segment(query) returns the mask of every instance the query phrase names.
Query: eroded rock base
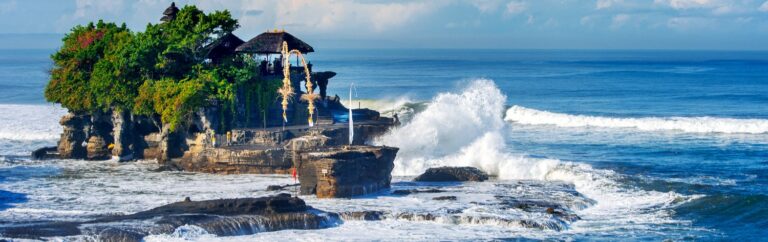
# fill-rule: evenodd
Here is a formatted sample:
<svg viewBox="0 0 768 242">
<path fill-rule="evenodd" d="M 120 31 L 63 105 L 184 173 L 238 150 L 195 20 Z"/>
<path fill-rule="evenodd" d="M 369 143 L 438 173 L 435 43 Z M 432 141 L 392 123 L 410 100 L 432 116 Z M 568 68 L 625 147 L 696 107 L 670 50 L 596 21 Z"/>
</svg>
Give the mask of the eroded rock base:
<svg viewBox="0 0 768 242">
<path fill-rule="evenodd" d="M 299 152 L 297 158 L 301 194 L 314 194 L 321 198 L 346 198 L 373 193 L 390 187 L 391 173 L 394 167 L 394 161 L 398 148 L 382 146 L 334 146 Z"/>
</svg>

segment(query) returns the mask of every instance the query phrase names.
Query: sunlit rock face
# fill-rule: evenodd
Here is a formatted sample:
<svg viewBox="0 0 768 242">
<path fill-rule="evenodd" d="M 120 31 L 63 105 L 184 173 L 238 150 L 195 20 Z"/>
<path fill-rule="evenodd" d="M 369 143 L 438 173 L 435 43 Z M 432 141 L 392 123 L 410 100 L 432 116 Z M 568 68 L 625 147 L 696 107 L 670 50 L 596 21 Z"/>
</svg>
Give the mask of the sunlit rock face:
<svg viewBox="0 0 768 242">
<path fill-rule="evenodd" d="M 372 193 L 390 187 L 392 169 L 394 168 L 394 161 L 398 148 L 382 146 L 377 147 L 371 146 L 334 146 L 336 147 L 325 148 L 298 153 L 299 178 L 301 185 L 301 194 L 315 194 L 320 198 L 345 198 Z"/>
</svg>

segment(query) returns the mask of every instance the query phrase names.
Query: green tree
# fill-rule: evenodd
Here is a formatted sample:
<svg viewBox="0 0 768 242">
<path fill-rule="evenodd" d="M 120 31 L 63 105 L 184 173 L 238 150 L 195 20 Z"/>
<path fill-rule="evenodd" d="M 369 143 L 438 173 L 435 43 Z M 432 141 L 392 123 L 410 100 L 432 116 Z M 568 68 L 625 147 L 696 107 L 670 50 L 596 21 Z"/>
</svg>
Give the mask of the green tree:
<svg viewBox="0 0 768 242">
<path fill-rule="evenodd" d="M 219 100 L 223 107 L 233 107 L 237 88 L 259 82 L 255 60 L 244 56 L 236 56 L 215 64 L 205 62 L 207 46 L 240 26 L 228 11 L 217 11 L 207 14 L 193 6 L 184 6 L 172 21 L 155 24 L 148 24 L 144 32 L 133 33 L 125 27 L 101 21 L 83 26 L 76 26 L 63 39 L 63 46 L 51 57 L 54 62 L 50 81 L 44 90 L 47 101 L 59 103 L 74 112 L 86 112 L 107 111 L 111 109 L 125 110 L 144 115 L 159 115 L 163 123 L 174 129 L 186 122 L 194 111 L 209 104 L 208 100 Z M 265 94 L 259 97 L 273 96 Z M 235 108 L 229 108 L 230 113 Z"/>
</svg>

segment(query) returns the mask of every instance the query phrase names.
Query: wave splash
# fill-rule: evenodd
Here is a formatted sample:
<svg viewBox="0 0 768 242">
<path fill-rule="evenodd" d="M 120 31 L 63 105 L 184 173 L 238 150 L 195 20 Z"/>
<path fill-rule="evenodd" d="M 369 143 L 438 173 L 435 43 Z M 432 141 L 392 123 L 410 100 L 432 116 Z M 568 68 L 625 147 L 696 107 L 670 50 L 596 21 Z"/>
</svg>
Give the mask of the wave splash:
<svg viewBox="0 0 768 242">
<path fill-rule="evenodd" d="M 632 128 L 644 131 L 654 131 L 675 130 L 690 133 L 728 133 L 757 134 L 768 133 L 768 120 L 762 119 L 743 119 L 727 118 L 705 117 L 656 117 L 634 118 L 618 118 L 557 113 L 533 109 L 520 106 L 513 106 L 507 110 L 505 120 L 511 122 L 522 124 L 537 125 L 554 125 L 560 127 L 594 127 L 617 128 Z"/>
<path fill-rule="evenodd" d="M 594 206 L 581 210 L 579 215 L 584 219 L 580 224 L 588 224 L 590 220 L 606 226 L 617 227 L 645 224 L 654 225 L 679 222 L 669 217 L 668 208 L 692 198 L 672 192 L 645 191 L 622 186 L 618 181 L 622 176 L 609 170 L 594 169 L 587 164 L 567 162 L 556 159 L 534 158 L 509 152 L 503 132 L 507 124 L 502 116 L 506 98 L 491 80 L 482 79 L 471 82 L 461 93 L 442 93 L 435 97 L 422 112 L 416 114 L 410 122 L 393 130 L 375 141 L 376 144 L 400 147 L 395 163 L 393 175 L 404 176 L 418 175 L 430 167 L 447 166 L 471 166 L 479 168 L 500 179 L 527 179 L 549 181 L 564 181 L 574 184 L 577 191 L 598 202 Z"/>
<path fill-rule="evenodd" d="M 62 127 L 58 123 L 62 115 L 66 114 L 66 110 L 56 105 L 37 105 L 15 104 L 0 104 L 0 117 L 2 117 L 2 121 L 0 121 L 0 161 L 5 161 L 9 159 L 8 157 L 24 156 L 28 156 L 33 149 L 39 148 L 45 146 L 51 146 L 55 145 L 62 131 Z"/>
<path fill-rule="evenodd" d="M 32 105 L 10 104 L 0 105 L 0 116 L 5 117 L 0 126 L 0 139 L 15 140 L 45 140 L 58 139 L 62 129 L 58 122 L 61 117 L 66 114 L 66 110 L 54 105 Z"/>
</svg>

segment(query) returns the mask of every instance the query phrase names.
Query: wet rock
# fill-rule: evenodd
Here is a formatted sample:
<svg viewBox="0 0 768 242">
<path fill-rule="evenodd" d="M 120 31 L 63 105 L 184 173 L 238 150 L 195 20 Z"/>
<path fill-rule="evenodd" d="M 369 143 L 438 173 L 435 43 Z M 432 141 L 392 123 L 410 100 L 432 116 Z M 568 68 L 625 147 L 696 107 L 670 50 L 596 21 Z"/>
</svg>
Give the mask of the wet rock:
<svg viewBox="0 0 768 242">
<path fill-rule="evenodd" d="M 501 200 L 500 205 L 505 208 L 510 208 L 519 209 L 528 212 L 537 212 L 550 214 L 559 219 L 566 221 L 573 222 L 578 220 L 581 218 L 573 212 L 567 207 L 557 202 L 531 199 L 522 199 L 506 196 L 496 196 L 497 199 Z"/>
<path fill-rule="evenodd" d="M 269 191 L 278 191 L 283 189 L 283 187 L 279 185 L 269 185 L 266 190 Z"/>
<path fill-rule="evenodd" d="M 58 148 L 54 146 L 52 147 L 44 147 L 36 150 L 32 152 L 31 157 L 32 155 L 32 159 L 38 160 L 49 159 L 57 158 L 59 157 Z"/>
<path fill-rule="evenodd" d="M 62 236 L 89 235 L 97 238 L 101 241 L 139 241 L 148 234 L 171 233 L 178 227 L 186 225 L 192 225 L 200 227 L 213 234 L 224 236 L 240 235 L 287 229 L 317 229 L 337 225 L 338 215 L 309 208 L 300 198 L 292 197 L 288 194 L 279 195 L 256 198 L 245 198 L 198 201 L 184 201 L 166 205 L 149 210 L 129 215 L 110 216 L 85 222 L 38 222 L 28 225 L 0 228 L 0 232 L 3 236 L 13 238 L 42 239 L 43 237 Z"/>
<path fill-rule="evenodd" d="M 98 241 L 123 242 L 137 242 L 142 241 L 145 234 L 141 232 L 132 231 L 121 228 L 113 228 L 109 227 L 99 231 L 97 235 Z"/>
<path fill-rule="evenodd" d="M 437 196 L 439 197 L 434 197 L 433 200 L 442 201 L 452 201 L 457 200 L 457 197 L 455 196 Z"/>
<path fill-rule="evenodd" d="M 265 189 L 268 191 L 278 191 L 283 190 L 289 187 L 292 187 L 299 186 L 299 184 L 290 184 L 286 185 L 270 185 Z"/>
<path fill-rule="evenodd" d="M 442 223 L 460 224 L 479 225 L 485 225 L 498 226 L 512 228 L 525 228 L 560 231 L 567 228 L 567 224 L 560 220 L 545 220 L 537 221 L 529 219 L 516 219 L 491 216 L 464 215 L 448 214 L 424 213 L 414 213 L 406 212 L 392 215 L 394 218 L 399 220 L 414 221 L 438 221 Z"/>
<path fill-rule="evenodd" d="M 328 148 L 299 152 L 297 156 L 301 194 L 315 194 L 320 198 L 345 198 L 372 193 L 390 187 L 391 173 L 394 167 L 394 161 L 398 148 L 382 146 L 337 146 Z"/>
<path fill-rule="evenodd" d="M 415 178 L 414 181 L 437 182 L 464 181 L 484 181 L 488 179 L 488 175 L 484 172 L 476 168 L 472 167 L 439 167 L 437 168 L 430 168 L 424 173 Z"/>
<path fill-rule="evenodd" d="M 134 127 L 134 123 L 132 119 L 132 115 L 127 111 L 114 111 L 112 114 L 112 120 L 114 140 L 114 146 L 111 151 L 113 156 L 119 157 L 121 161 L 133 159 L 134 156 L 133 151 L 133 147 L 135 147 Z"/>
<path fill-rule="evenodd" d="M 87 158 L 90 160 L 106 160 L 111 158 L 111 153 L 108 147 L 108 145 L 104 138 L 100 136 L 91 136 L 88 141 L 86 149 L 87 151 Z"/>
<path fill-rule="evenodd" d="M 444 190 L 437 189 L 433 188 L 429 188 L 431 189 L 421 189 L 401 190 L 396 190 L 391 193 L 391 194 L 396 195 L 407 195 L 419 193 L 441 193 L 446 191 Z"/>
<path fill-rule="evenodd" d="M 86 150 L 83 144 L 86 140 L 87 136 L 85 128 L 90 125 L 90 116 L 86 115 L 77 115 L 73 113 L 68 113 L 62 117 L 59 123 L 63 126 L 63 131 L 57 147 L 61 158 L 68 159 L 81 159 L 86 157 Z"/>
<path fill-rule="evenodd" d="M 353 211 L 351 212 L 342 212 L 338 213 L 341 218 L 345 220 L 356 220 L 371 221 L 375 221 L 382 220 L 386 214 L 382 211 Z"/>
</svg>

